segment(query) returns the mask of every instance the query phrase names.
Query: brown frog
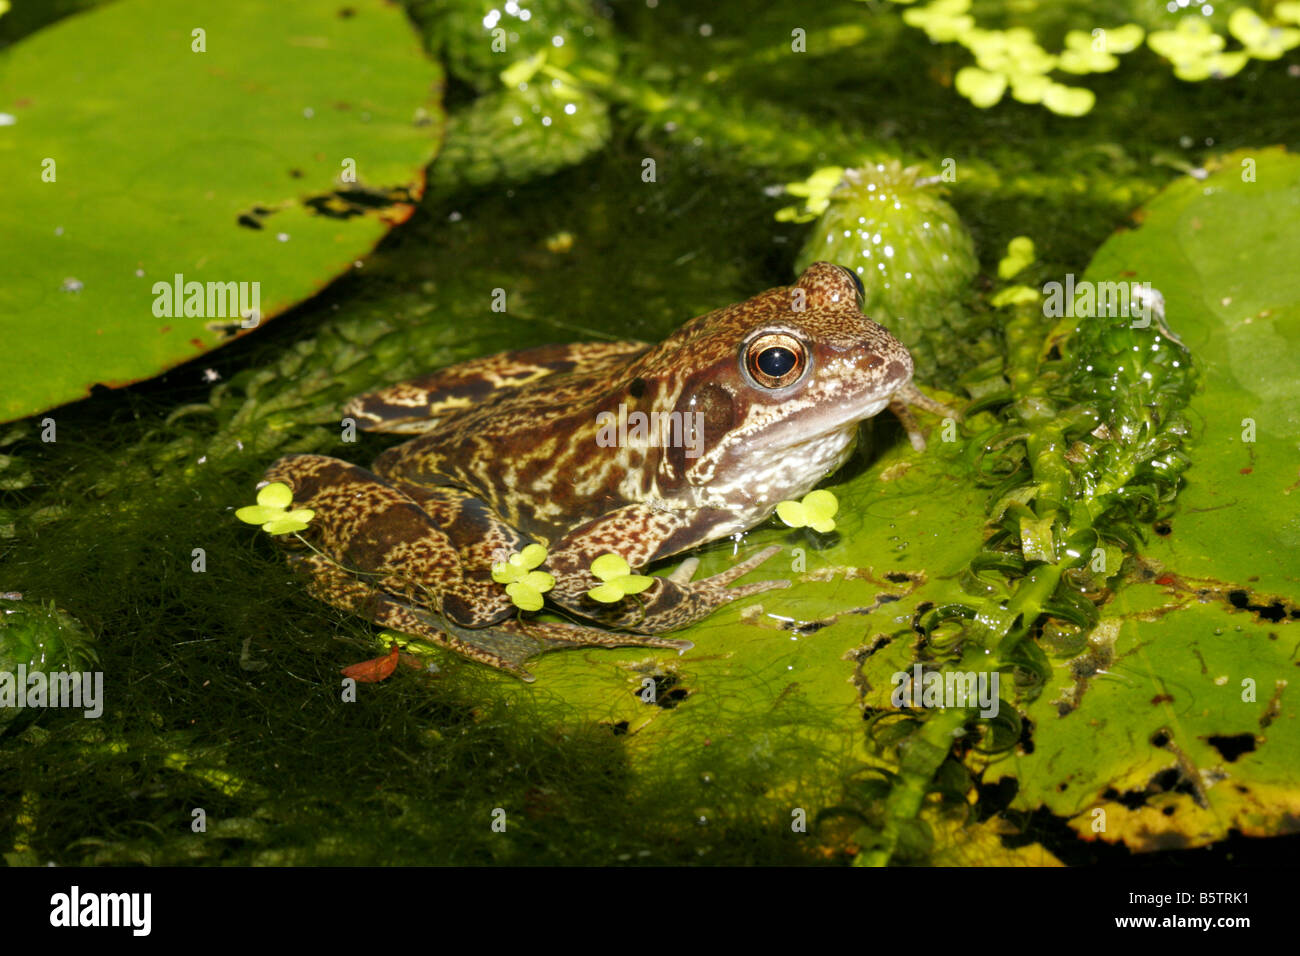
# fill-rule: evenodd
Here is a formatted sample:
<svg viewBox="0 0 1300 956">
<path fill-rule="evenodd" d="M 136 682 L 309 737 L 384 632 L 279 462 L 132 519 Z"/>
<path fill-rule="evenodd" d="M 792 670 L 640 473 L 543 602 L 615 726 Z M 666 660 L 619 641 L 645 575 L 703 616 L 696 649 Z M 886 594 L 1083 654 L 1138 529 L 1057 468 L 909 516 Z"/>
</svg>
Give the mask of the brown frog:
<svg viewBox="0 0 1300 956">
<path fill-rule="evenodd" d="M 953 415 L 910 385 L 914 365 L 907 349 L 886 330 L 860 313 L 862 286 L 852 271 L 821 261 L 810 266 L 793 286 L 776 288 L 691 320 L 659 346 L 630 341 L 546 346 L 473 360 L 351 400 L 345 412 L 368 430 L 420 435 L 381 454 L 370 471 L 331 457 L 293 454 L 272 464 L 264 479 L 290 485 L 296 505 L 317 513 L 303 536 L 312 547 L 286 536 L 291 562 L 308 570 L 315 596 L 388 628 L 414 635 L 530 680 L 523 663 L 538 652 L 574 646 L 690 648 L 689 642 L 656 636 L 689 625 L 731 601 L 790 584 L 783 580 L 729 586 L 780 549 L 772 546 L 709 578 L 691 580 L 699 560 L 691 558 L 643 592 L 606 605 L 586 593 L 600 583 L 590 570 L 594 558 L 613 552 L 635 570 L 710 541 L 746 530 L 767 519 L 780 501 L 803 496 L 851 455 L 860 422 L 888 407 L 900 417 L 918 449 L 925 446 L 907 406 Z M 545 597 L 557 608 L 603 627 L 524 619 L 492 574 L 493 565 L 535 541 L 548 549 L 543 567 L 556 581 Z"/>
</svg>

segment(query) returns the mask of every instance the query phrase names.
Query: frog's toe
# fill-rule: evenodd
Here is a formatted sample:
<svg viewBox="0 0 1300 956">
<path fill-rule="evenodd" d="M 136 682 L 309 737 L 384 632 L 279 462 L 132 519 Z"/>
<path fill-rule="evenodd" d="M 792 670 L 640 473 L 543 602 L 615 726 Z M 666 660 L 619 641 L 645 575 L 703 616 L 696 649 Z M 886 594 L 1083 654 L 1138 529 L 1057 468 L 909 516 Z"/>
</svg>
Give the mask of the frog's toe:
<svg viewBox="0 0 1300 956">
<path fill-rule="evenodd" d="M 789 580 L 776 580 L 729 588 L 728 585 L 763 563 L 781 550 L 781 546 L 773 545 L 724 571 L 698 581 L 692 581 L 701 562 L 697 557 L 686 558 L 680 566 L 663 578 L 673 584 L 689 588 L 704 588 L 726 592 L 730 600 L 767 590 L 790 586 Z"/>
<path fill-rule="evenodd" d="M 724 588 L 732 582 L 742 577 L 782 550 L 780 545 L 771 545 L 747 559 L 736 564 L 724 571 L 701 580 L 697 584 L 720 588 Z M 790 587 L 789 580 L 775 580 L 726 589 L 727 593 L 736 597 L 777 588 Z"/>
<path fill-rule="evenodd" d="M 685 584 L 691 581 L 700 564 L 700 559 L 697 557 L 691 557 L 684 560 L 679 567 L 665 577 L 674 583 L 679 584 Z"/>
<path fill-rule="evenodd" d="M 772 590 L 787 588 L 791 586 L 791 581 L 787 579 L 776 579 L 728 588 L 724 591 L 727 600 L 723 603 L 728 603 L 746 597 Z"/>
<path fill-rule="evenodd" d="M 925 437 L 911 410 L 913 408 L 920 408 L 939 417 L 961 420 L 961 414 L 948 406 L 928 397 L 910 382 L 895 393 L 889 404 L 890 409 L 904 427 L 913 448 L 918 451 L 924 451 L 926 447 Z"/>
</svg>

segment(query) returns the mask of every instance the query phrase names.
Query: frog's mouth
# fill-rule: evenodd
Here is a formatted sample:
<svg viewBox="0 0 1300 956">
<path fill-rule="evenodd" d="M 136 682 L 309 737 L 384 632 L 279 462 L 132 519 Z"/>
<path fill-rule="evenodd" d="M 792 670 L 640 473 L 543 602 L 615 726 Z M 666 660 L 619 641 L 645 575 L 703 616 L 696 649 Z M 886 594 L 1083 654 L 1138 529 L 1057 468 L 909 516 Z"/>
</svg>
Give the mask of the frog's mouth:
<svg viewBox="0 0 1300 956">
<path fill-rule="evenodd" d="M 861 411 L 854 416 L 855 422 L 860 422 L 866 419 L 874 417 L 879 414 L 890 405 L 893 397 L 892 395 L 882 399 L 878 399 L 866 404 Z"/>
</svg>

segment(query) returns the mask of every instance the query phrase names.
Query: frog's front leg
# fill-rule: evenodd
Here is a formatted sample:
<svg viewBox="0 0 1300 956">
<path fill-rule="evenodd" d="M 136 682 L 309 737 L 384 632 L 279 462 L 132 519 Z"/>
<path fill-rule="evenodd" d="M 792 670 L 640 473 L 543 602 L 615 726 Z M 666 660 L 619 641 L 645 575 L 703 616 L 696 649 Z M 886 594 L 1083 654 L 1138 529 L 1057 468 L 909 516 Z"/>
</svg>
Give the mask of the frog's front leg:
<svg viewBox="0 0 1300 956">
<path fill-rule="evenodd" d="M 557 579 L 557 586 L 547 597 L 574 613 L 599 623 L 649 634 L 677 630 L 704 618 L 715 610 L 738 599 L 791 585 L 788 580 L 770 580 L 733 587 L 729 586 L 782 549 L 773 545 L 718 574 L 697 581 L 691 580 L 699 561 L 691 557 L 667 577 L 656 577 L 650 588 L 612 605 L 592 600 L 586 592 L 601 582 L 590 572 L 591 563 L 602 554 L 616 553 L 634 569 L 642 568 L 654 561 L 700 543 L 685 517 L 644 504 L 630 505 L 579 528 L 562 539 L 547 556 L 546 565 Z"/>
<path fill-rule="evenodd" d="M 919 407 L 939 417 L 960 420 L 962 416 L 955 410 L 925 395 L 913 384 L 909 382 L 894 393 L 889 403 L 889 408 L 902 424 L 914 449 L 918 451 L 924 451 L 926 447 L 925 437 L 911 411 L 911 407 Z"/>
</svg>

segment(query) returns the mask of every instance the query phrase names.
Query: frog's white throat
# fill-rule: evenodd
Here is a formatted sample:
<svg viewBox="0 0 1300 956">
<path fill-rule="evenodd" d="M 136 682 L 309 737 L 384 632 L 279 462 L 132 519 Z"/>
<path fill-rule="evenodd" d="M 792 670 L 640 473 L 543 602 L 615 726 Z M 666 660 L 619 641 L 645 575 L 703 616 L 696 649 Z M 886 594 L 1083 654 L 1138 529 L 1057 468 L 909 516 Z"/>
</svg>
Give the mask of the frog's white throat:
<svg viewBox="0 0 1300 956">
<path fill-rule="evenodd" d="M 728 481 L 713 480 L 702 496 L 701 504 L 729 512 L 729 519 L 713 532 L 717 537 L 749 529 L 769 516 L 780 501 L 800 498 L 845 463 L 853 452 L 858 434 L 858 422 L 854 421 L 834 430 L 812 435 L 799 443 L 755 453 L 742 473 Z"/>
</svg>

